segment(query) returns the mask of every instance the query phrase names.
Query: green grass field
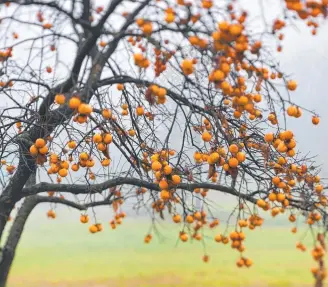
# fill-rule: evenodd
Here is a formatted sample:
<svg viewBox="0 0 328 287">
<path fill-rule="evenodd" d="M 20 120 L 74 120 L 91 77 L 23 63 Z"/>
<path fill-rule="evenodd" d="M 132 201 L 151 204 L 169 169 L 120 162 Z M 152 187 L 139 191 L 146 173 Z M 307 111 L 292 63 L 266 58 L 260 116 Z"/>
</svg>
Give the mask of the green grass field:
<svg viewBox="0 0 328 287">
<path fill-rule="evenodd" d="M 290 226 L 280 227 L 264 226 L 260 229 L 252 231 L 246 230 L 246 251 L 245 255 L 254 261 L 254 266 L 249 269 L 238 269 L 235 264 L 239 254 L 228 245 L 215 243 L 212 238 L 216 232 L 222 232 L 225 226 L 220 226 L 215 232 L 209 231 L 205 234 L 210 238 L 204 244 L 198 241 L 183 243 L 177 241 L 178 226 L 167 223 L 158 227 L 163 238 L 154 237 L 150 245 L 143 244 L 143 238 L 150 226 L 150 221 L 128 219 L 115 230 L 111 230 L 108 225 L 104 225 L 104 231 L 96 234 L 88 234 L 88 225 L 83 225 L 78 222 L 78 215 L 75 213 L 76 222 L 67 221 L 60 217 L 54 221 L 34 218 L 28 222 L 26 231 L 22 239 L 10 276 L 9 287 L 20 287 L 76 286 L 119 287 L 160 287 L 179 286 L 184 287 L 239 286 L 311 286 L 312 278 L 309 270 L 313 263 L 309 252 L 303 253 L 295 248 L 295 243 L 302 235 L 289 232 Z M 203 263 L 201 259 L 204 253 L 204 247 L 211 258 L 207 264 Z M 307 236 L 305 242 L 311 244 L 311 236 Z"/>
</svg>

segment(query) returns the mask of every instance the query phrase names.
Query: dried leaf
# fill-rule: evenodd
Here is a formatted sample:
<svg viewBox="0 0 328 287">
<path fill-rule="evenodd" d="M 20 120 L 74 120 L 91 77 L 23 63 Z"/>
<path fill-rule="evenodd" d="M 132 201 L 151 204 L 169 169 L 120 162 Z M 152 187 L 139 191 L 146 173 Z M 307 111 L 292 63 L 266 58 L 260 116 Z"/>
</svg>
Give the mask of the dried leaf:
<svg viewBox="0 0 328 287">
<path fill-rule="evenodd" d="M 102 152 L 107 159 L 110 159 L 108 148 L 107 146 L 106 150 L 105 150 Z"/>
<path fill-rule="evenodd" d="M 214 177 L 213 176 L 215 173 L 215 165 L 210 164 L 209 167 L 208 174 L 208 178 Z"/>
<path fill-rule="evenodd" d="M 119 205 L 118 201 L 115 200 L 115 202 L 114 200 L 112 204 L 114 212 L 116 213 L 119 207 Z"/>
</svg>

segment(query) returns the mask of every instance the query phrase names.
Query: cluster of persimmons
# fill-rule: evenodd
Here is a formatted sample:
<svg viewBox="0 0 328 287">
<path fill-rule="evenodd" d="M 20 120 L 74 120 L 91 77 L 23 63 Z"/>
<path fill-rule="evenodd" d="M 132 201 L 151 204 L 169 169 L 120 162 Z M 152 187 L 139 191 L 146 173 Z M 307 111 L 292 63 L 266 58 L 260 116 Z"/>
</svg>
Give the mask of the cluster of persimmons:
<svg viewBox="0 0 328 287">
<path fill-rule="evenodd" d="M 319 175 L 312 171 L 306 163 L 297 160 L 296 143 L 293 131 L 279 128 L 279 118 L 273 110 L 267 111 L 263 107 L 263 101 L 271 96 L 265 87 L 283 82 L 288 92 L 297 90 L 297 81 L 285 77 L 284 73 L 271 65 L 266 65 L 260 60 L 263 43 L 258 39 L 254 40 L 247 29 L 248 13 L 235 8 L 236 0 L 226 6 L 227 19 L 218 21 L 215 29 L 209 33 L 198 33 L 191 28 L 189 33 L 184 35 L 187 46 L 199 52 L 196 57 L 183 57 L 179 50 L 169 49 L 170 40 L 165 40 L 149 50 L 149 45 L 155 41 L 158 25 L 145 17 L 135 18 L 135 35 L 128 37 L 127 43 L 133 51 L 132 62 L 139 71 L 152 71 L 155 77 L 154 83 L 138 84 L 144 89 L 139 101 L 122 102 L 120 111 L 102 105 L 98 110 L 89 103 L 83 101 L 78 95 L 58 94 L 54 95 L 54 107 L 68 106 L 72 111 L 72 124 L 81 125 L 94 121 L 100 126 L 102 122 L 117 123 L 119 118 L 130 119 L 138 118 L 144 121 L 154 121 L 155 115 L 154 108 L 167 103 L 168 98 L 174 99 L 174 95 L 168 87 L 161 86 L 157 80 L 175 60 L 179 64 L 174 66 L 186 80 L 191 82 L 201 73 L 202 55 L 207 55 L 212 61 L 205 79 L 209 88 L 217 93 L 217 103 L 209 108 L 207 103 L 203 103 L 204 108 L 198 116 L 200 124 L 192 126 L 202 144 L 202 148 L 196 149 L 193 155 L 194 165 L 209 168 L 208 179 L 213 184 L 217 183 L 221 170 L 228 176 L 237 177 L 238 171 L 243 169 L 246 163 L 252 162 L 261 155 L 262 169 L 270 175 L 269 184 L 271 189 L 254 197 L 250 200 L 257 207 L 254 213 L 239 219 L 234 230 L 229 233 L 217 233 L 213 239 L 218 243 L 229 244 L 241 254 L 235 265 L 239 267 L 249 267 L 253 264 L 251 259 L 244 257 L 246 233 L 246 228 L 252 230 L 262 225 L 264 220 L 259 214 L 259 210 L 269 211 L 273 217 L 288 212 L 290 222 L 295 222 L 297 217 L 294 211 L 297 207 L 294 200 L 298 194 L 294 187 L 306 186 L 315 202 L 306 216 L 306 223 L 311 226 L 322 221 L 321 214 L 317 209 L 326 207 L 327 201 Z M 114 128 L 110 130 L 102 127 L 101 131 L 79 139 L 69 138 L 63 148 L 66 152 L 60 154 L 51 149 L 54 139 L 50 136 L 36 139 L 29 148 L 29 152 L 38 165 L 47 165 L 48 175 L 55 175 L 58 183 L 70 174 L 85 168 L 91 180 L 95 180 L 97 175 L 91 171 L 98 161 L 105 168 L 111 165 L 111 161 L 108 150 L 109 146 L 122 136 L 130 137 L 137 142 L 135 129 L 129 128 L 125 130 Z M 173 163 L 172 158 L 180 152 L 168 148 L 148 149 L 146 141 L 140 141 L 140 159 L 133 158 L 133 162 L 139 161 L 144 172 L 151 176 L 159 191 L 152 201 L 152 208 L 158 214 L 174 205 L 184 205 L 178 194 L 179 184 L 192 182 L 192 177 L 185 177 Z M 193 240 L 203 240 L 201 230 L 206 228 L 215 229 L 219 224 L 219 219 L 213 217 L 203 209 L 181 213 L 173 211 L 172 222 L 189 227 L 180 231 L 179 237 L 182 242 Z M 211 9 L 215 6 L 214 0 L 201 0 L 199 8 L 202 13 L 195 13 L 185 20 L 180 17 L 179 10 L 193 5 L 191 1 L 177 0 L 175 4 L 162 11 L 163 25 L 197 25 L 202 17 L 209 17 Z M 326 16 L 328 0 L 316 1 L 286 0 L 286 9 L 295 13 L 311 27 L 314 36 L 318 27 L 317 17 Z M 121 209 L 124 202 L 121 190 L 114 189 L 115 196 L 112 203 L 115 211 L 114 219 L 109 222 L 113 230 L 121 224 L 126 215 Z M 284 35 L 281 31 L 287 24 L 284 20 L 276 19 L 272 25 L 272 34 L 279 40 L 277 50 L 281 52 Z M 255 129 L 251 124 L 262 121 L 273 130 L 262 134 L 258 129 L 256 137 L 251 138 L 249 128 Z M 291 117 L 298 118 L 302 116 L 302 109 L 295 104 L 290 104 L 286 109 L 286 114 Z M 319 242 L 312 251 L 313 258 L 320 263 L 325 253 L 324 248 Z M 46 31 L 56 28 L 50 22 L 46 22 L 43 13 L 38 11 L 37 20 Z M 189 191 L 205 200 L 210 190 L 206 188 L 198 188 Z M 129 90 L 133 84 L 123 84 L 118 80 L 116 90 L 122 94 Z M 11 58 L 13 48 L 0 52 L 0 61 L 4 62 Z M 316 278 L 324 278 L 326 274 L 324 268 L 320 267 L 311 270 Z M 103 230 L 102 223 L 95 223 L 88 228 L 92 234 Z M 13 174 L 16 167 L 2 160 L 1 165 L 6 167 L 8 173 Z M 144 186 L 136 189 L 137 196 L 143 196 L 149 192 Z M 81 223 L 89 223 L 89 216 L 83 213 L 80 218 Z M 320 120 L 317 115 L 312 115 L 312 123 L 317 126 Z M 102 40 L 97 44 L 105 50 L 109 42 Z M 152 234 L 147 234 L 144 239 L 145 244 L 152 241 Z M 20 134 L 24 129 L 18 120 L 15 125 Z M 57 215 L 51 209 L 46 216 L 54 219 Z M 88 144 L 89 150 L 81 150 L 80 145 L 84 142 Z M 297 248 L 303 251 L 307 248 L 301 243 L 297 243 Z M 219 119 L 222 130 L 218 131 L 215 116 Z M 101 14 L 105 8 L 98 7 L 94 14 Z M 46 66 L 46 73 L 53 73 L 53 67 Z M 6 82 L 0 86 L 13 86 L 12 82 Z M 205 254 L 202 261 L 209 262 L 209 256 Z M 244 204 L 239 203 L 239 211 L 244 210 Z M 18 40 L 19 34 L 13 33 L 13 38 Z M 56 47 L 52 44 L 50 50 L 56 52 Z M 298 229 L 294 227 L 291 232 L 296 233 Z M 90 16 L 90 22 L 94 21 L 94 16 Z M 207 112 L 212 109 L 219 113 Z M 54 196 L 53 192 L 49 191 L 49 196 Z"/>
</svg>

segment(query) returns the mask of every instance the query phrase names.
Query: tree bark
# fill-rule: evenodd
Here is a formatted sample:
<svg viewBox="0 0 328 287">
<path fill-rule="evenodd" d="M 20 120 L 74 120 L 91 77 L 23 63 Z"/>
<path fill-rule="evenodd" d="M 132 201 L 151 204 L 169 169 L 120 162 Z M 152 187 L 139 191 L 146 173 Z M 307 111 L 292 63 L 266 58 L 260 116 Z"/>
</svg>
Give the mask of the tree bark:
<svg viewBox="0 0 328 287">
<path fill-rule="evenodd" d="M 7 223 L 9 217 L 14 207 L 14 203 L 10 202 L 11 201 L 5 202 L 3 201 L 2 203 L 0 200 L 0 239 L 2 238 L 3 234 L 3 232 Z"/>
<path fill-rule="evenodd" d="M 321 278 L 317 279 L 316 278 L 315 285 L 313 286 L 318 287 L 323 287 L 323 282 Z"/>
<path fill-rule="evenodd" d="M 26 222 L 31 212 L 34 208 L 38 202 L 37 196 L 33 195 L 26 198 L 23 203 L 17 214 L 12 226 L 6 242 L 4 247 L 1 251 L 0 258 L 0 287 L 6 286 L 7 281 L 9 273 L 15 254 L 16 249 L 22 234 Z M 34 185 L 36 182 L 35 173 L 32 173 L 26 184 L 27 187 Z"/>
<path fill-rule="evenodd" d="M 35 169 L 33 165 L 23 164 L 20 163 L 16 172 L 14 176 L 10 180 L 8 185 L 0 196 L 0 239 L 1 239 L 10 214 L 12 211 L 15 205 L 20 199 L 19 195 L 20 195 L 21 191 L 30 179 L 31 175 L 35 173 Z"/>
</svg>

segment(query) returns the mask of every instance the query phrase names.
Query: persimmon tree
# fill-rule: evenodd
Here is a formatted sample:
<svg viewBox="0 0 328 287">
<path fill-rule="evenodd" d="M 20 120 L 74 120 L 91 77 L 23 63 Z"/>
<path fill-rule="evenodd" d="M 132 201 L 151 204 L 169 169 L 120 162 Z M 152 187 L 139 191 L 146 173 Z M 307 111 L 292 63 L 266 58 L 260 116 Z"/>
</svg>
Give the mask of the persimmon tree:
<svg viewBox="0 0 328 287">
<path fill-rule="evenodd" d="M 317 286 L 322 286 L 326 273 L 324 265 L 327 199 L 315 160 L 297 150 L 297 137 L 287 126 L 286 117 L 301 117 L 303 109 L 314 125 L 319 124 L 319 116 L 294 102 L 290 94 L 297 89 L 297 82 L 284 73 L 276 59 L 276 53 L 282 51 L 285 26 L 306 21 L 313 36 L 326 16 L 328 1 L 281 0 L 280 15 L 271 21 L 258 21 L 255 31 L 252 22 L 257 16 L 246 10 L 244 1 L 130 0 L 113 0 L 100 4 L 85 0 L 53 1 L 33 0 L 1 1 L 0 66 L 1 67 L 0 154 L 1 161 L 0 237 L 4 243 L 0 258 L 0 286 L 5 284 L 16 247 L 29 214 L 39 202 L 49 202 L 61 204 L 82 210 L 81 223 L 89 223 L 89 232 L 97 233 L 104 227 L 93 218 L 96 206 L 112 204 L 116 215 L 109 221 L 112 228 L 122 223 L 124 203 L 131 197 L 154 218 L 168 212 L 181 229 L 178 235 L 181 241 L 202 240 L 201 231 L 207 228 L 217 228 L 220 219 L 213 216 L 208 197 L 209 193 L 220 192 L 235 196 L 238 204 L 232 212 L 236 219 L 234 231 L 217 234 L 213 240 L 230 245 L 236 252 L 236 265 L 241 268 L 251 267 L 252 261 L 245 253 L 244 241 L 248 232 L 263 224 L 262 212 L 269 212 L 274 216 L 284 212 L 292 223 L 298 218 L 306 222 L 314 235 L 312 255 L 317 264 L 312 270 Z M 20 208 L 5 242 L 4 230 L 16 205 Z M 51 218 L 57 217 L 53 209 L 46 214 Z M 150 233 L 145 236 L 145 242 L 149 243 L 153 237 Z M 305 251 L 305 246 L 299 242 L 296 247 Z M 203 262 L 209 261 L 209 255 L 204 253 Z M 35 174 L 43 180 L 35 182 Z M 195 199 L 203 203 L 197 207 Z"/>
</svg>

